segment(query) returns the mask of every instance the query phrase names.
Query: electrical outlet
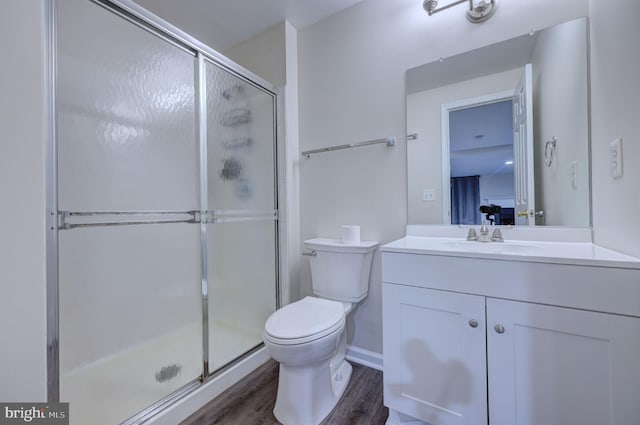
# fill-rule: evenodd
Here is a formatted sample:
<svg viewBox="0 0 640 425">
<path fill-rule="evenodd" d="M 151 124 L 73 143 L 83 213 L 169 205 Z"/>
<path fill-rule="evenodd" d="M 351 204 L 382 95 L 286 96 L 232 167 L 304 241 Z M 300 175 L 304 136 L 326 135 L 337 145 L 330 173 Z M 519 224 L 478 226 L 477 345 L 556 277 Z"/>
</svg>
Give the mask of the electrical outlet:
<svg viewBox="0 0 640 425">
<path fill-rule="evenodd" d="M 436 196 L 435 189 L 423 189 L 423 198 L 422 196 L 423 201 L 434 201 L 436 200 Z"/>
<path fill-rule="evenodd" d="M 623 160 L 622 141 L 622 137 L 610 142 L 610 173 L 613 178 L 618 178 L 622 177 L 623 173 Z"/>
<path fill-rule="evenodd" d="M 577 161 L 572 161 L 570 164 L 571 185 L 573 189 L 577 189 Z"/>
</svg>

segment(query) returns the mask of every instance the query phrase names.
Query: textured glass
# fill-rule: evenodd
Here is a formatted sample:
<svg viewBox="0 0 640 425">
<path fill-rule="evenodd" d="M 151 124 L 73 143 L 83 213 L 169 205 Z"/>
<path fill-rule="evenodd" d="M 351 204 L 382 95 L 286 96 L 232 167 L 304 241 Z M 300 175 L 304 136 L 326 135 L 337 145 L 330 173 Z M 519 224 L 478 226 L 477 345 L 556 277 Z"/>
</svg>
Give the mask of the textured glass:
<svg viewBox="0 0 640 425">
<path fill-rule="evenodd" d="M 247 83 L 228 72 L 208 62 L 206 66 L 207 95 L 208 200 L 210 210 L 275 210 L 274 191 L 275 172 L 274 149 L 274 113 L 273 96 Z"/>
<path fill-rule="evenodd" d="M 248 212 L 275 210 L 275 164 L 274 105 L 272 96 L 207 61 L 206 65 L 207 97 L 207 111 L 208 209 Z M 211 371 L 215 371 L 261 343 L 265 320 L 276 309 L 276 261 L 275 220 L 262 221 L 228 222 L 208 225 L 209 336 L 209 366 Z"/>
<path fill-rule="evenodd" d="M 199 224 L 147 224 L 123 226 L 98 226 L 60 230 L 59 240 L 60 378 L 61 401 L 71 402 L 71 425 L 120 423 L 200 376 L 203 364 L 201 261 L 207 261 L 209 285 L 210 370 L 216 370 L 260 344 L 265 320 L 276 308 L 276 224 L 275 220 L 208 224 L 208 258 L 202 259 Z M 58 206 L 62 211 L 176 211 L 199 210 L 199 152 L 197 142 L 195 88 L 197 60 L 191 54 L 87 0 L 58 0 L 57 54 Z M 256 212 L 275 209 L 274 97 L 208 62 L 207 67 L 208 147 L 208 209 Z M 150 218 L 146 215 L 95 215 L 70 217 L 77 223 Z"/>
<path fill-rule="evenodd" d="M 72 211 L 135 210 L 183 210 L 198 209 L 198 166 L 196 136 L 195 85 L 195 57 L 156 36 L 124 20 L 87 0 L 60 0 L 58 11 L 58 85 L 57 89 L 59 209 Z"/>
<path fill-rule="evenodd" d="M 84 228 L 61 231 L 59 235 L 60 343 L 61 401 L 70 402 L 72 425 L 118 423 L 133 415 L 196 378 L 202 373 L 202 317 L 200 283 L 200 227 L 192 224 L 163 224 Z"/>
<path fill-rule="evenodd" d="M 276 307 L 275 221 L 252 221 L 244 222 L 221 223 L 208 225 L 208 271 L 209 305 L 209 363 L 211 372 L 218 369 L 262 342 L 262 335 L 265 321 Z"/>
<path fill-rule="evenodd" d="M 199 209 L 195 95 L 195 60 L 192 55 L 88 0 L 58 0 L 57 5 L 57 94 L 58 194 L 59 209 L 73 211 L 179 211 Z M 202 315 L 200 226 L 195 224 L 161 224 L 78 228 L 59 231 L 60 401 L 70 402 L 70 425 L 120 423 L 202 375 Z"/>
</svg>

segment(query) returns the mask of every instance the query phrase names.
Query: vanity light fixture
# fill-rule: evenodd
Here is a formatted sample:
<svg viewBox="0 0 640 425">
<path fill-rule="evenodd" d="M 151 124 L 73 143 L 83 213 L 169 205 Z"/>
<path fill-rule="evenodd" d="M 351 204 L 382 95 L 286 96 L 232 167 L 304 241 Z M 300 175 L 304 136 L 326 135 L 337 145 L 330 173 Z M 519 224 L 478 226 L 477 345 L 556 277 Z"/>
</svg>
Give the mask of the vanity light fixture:
<svg viewBox="0 0 640 425">
<path fill-rule="evenodd" d="M 495 12 L 497 5 L 497 0 L 457 0 L 444 6 L 438 7 L 438 0 L 423 0 L 423 9 L 431 16 L 433 14 L 463 3 L 468 3 L 468 8 L 466 14 L 468 20 L 473 23 L 480 23 L 489 19 Z"/>
</svg>

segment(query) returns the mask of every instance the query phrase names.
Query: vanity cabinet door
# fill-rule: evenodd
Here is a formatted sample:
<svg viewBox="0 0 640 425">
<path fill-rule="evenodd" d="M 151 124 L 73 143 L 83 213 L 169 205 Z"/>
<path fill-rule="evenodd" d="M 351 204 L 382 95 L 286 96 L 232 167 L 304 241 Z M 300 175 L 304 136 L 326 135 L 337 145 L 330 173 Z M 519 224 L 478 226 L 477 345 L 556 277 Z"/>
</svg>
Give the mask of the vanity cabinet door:
<svg viewBox="0 0 640 425">
<path fill-rule="evenodd" d="M 383 288 L 383 304 L 384 394 L 385 406 L 434 425 L 487 425 L 485 297 L 384 283 Z"/>
<path fill-rule="evenodd" d="M 489 413 L 491 425 L 565 425 L 569 424 L 592 425 L 637 425 L 640 421 L 640 370 L 637 366 L 638 353 L 640 353 L 640 319 L 615 315 L 487 298 L 487 322 Z"/>
</svg>

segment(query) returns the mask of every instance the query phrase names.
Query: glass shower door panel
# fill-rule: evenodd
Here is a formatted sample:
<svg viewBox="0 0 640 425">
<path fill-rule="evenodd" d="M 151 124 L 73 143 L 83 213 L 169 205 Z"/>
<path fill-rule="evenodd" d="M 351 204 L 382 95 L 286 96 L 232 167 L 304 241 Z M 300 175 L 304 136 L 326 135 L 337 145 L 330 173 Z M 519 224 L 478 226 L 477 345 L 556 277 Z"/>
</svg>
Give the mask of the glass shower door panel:
<svg viewBox="0 0 640 425">
<path fill-rule="evenodd" d="M 200 285 L 201 274 L 200 245 L 200 226 L 192 224 L 163 224 L 80 228 L 59 231 L 59 276 L 61 401 L 70 402 L 72 425 L 119 423 L 202 375 L 202 315 Z"/>
<path fill-rule="evenodd" d="M 274 148 L 275 144 L 274 99 L 272 95 L 250 84 L 209 62 L 206 62 L 207 100 L 207 114 L 208 204 L 208 210 L 221 210 L 262 211 L 275 209 L 275 169 Z"/>
<path fill-rule="evenodd" d="M 89 0 L 59 0 L 57 14 L 57 80 L 59 209 L 71 211 L 198 210 L 198 161 L 196 137 L 195 86 L 195 58 L 192 54 L 125 20 Z"/>
<path fill-rule="evenodd" d="M 211 212 L 215 223 L 207 225 L 207 271 L 209 302 L 209 370 L 214 372 L 261 343 L 265 320 L 276 308 L 277 271 L 276 266 L 276 209 L 274 96 L 237 77 L 231 73 L 207 61 L 205 67 L 206 72 L 207 128 L 207 209 Z"/>
<path fill-rule="evenodd" d="M 207 226 L 208 248 L 209 331 L 209 368 L 212 372 L 222 367 L 261 343 L 265 320 L 276 309 L 276 223 L 272 220 L 233 222 L 211 224 Z"/>
</svg>

